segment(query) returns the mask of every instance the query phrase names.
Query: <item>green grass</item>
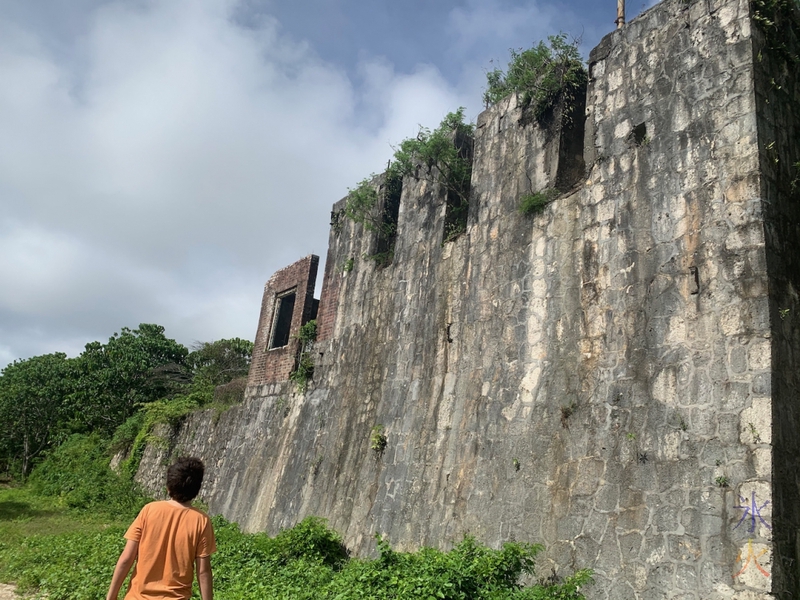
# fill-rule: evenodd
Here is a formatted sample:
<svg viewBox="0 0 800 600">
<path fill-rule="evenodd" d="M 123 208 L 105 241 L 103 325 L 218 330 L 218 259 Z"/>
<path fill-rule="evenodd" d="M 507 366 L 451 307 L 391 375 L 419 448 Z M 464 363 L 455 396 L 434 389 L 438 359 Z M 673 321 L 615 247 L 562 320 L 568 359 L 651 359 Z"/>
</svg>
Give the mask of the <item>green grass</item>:
<svg viewBox="0 0 800 600">
<path fill-rule="evenodd" d="M 378 600 L 583 600 L 579 588 L 590 580 L 590 572 L 581 571 L 559 583 L 522 587 L 517 583 L 522 574 L 531 572 L 540 546 L 513 542 L 495 551 L 467 537 L 449 553 L 426 547 L 414 553 L 394 552 L 386 541 L 378 539 L 379 558 L 366 560 L 348 557 L 339 534 L 328 528 L 323 519 L 311 517 L 275 536 L 242 533 L 236 524 L 217 517 L 213 518 L 219 550 L 211 559 L 215 578 L 215 597 L 219 600 L 353 600 L 367 598 Z M 45 596 L 50 600 L 93 600 L 104 596 L 117 558 L 124 544 L 123 535 L 127 523 L 112 520 L 99 514 L 59 506 L 57 500 L 40 498 L 28 489 L 0 488 L 0 582 L 15 582 L 23 592 Z"/>
<path fill-rule="evenodd" d="M 116 519 L 106 512 L 98 514 L 75 510 L 63 505 L 58 499 L 39 496 L 26 487 L 4 486 L 0 490 L 0 544 L 7 544 L 34 535 L 56 535 L 68 533 L 105 530 L 111 526 L 129 524 L 126 520 Z"/>
<path fill-rule="evenodd" d="M 52 591 L 63 591 L 65 586 L 73 586 L 77 591 L 94 582 L 95 588 L 105 594 L 116 559 L 124 544 L 121 536 L 128 524 L 103 513 L 98 514 L 66 507 L 57 499 L 38 496 L 28 488 L 4 487 L 0 489 L 0 582 L 15 583 L 24 591 L 34 591 L 40 587 Z M 51 598 L 71 596 L 55 594 Z"/>
</svg>

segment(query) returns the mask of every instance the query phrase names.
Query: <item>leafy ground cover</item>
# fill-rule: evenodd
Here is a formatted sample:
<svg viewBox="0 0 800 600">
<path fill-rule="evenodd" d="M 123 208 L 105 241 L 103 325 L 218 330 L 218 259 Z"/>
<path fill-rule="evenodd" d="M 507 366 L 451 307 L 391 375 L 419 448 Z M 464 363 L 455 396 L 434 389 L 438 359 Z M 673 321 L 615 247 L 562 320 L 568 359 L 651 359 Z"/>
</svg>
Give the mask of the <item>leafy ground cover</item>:
<svg viewBox="0 0 800 600">
<path fill-rule="evenodd" d="M 127 524 L 105 512 L 94 513 L 70 508 L 55 498 L 44 497 L 34 493 L 30 488 L 2 487 L 0 491 L 0 581 L 17 583 L 21 590 L 32 592 L 40 589 L 48 592 L 51 598 L 100 598 L 106 593 L 92 595 L 86 590 L 107 587 L 111 571 L 123 546 L 122 535 Z"/>
<path fill-rule="evenodd" d="M 579 572 L 561 582 L 523 587 L 518 583 L 521 576 L 532 571 L 539 546 L 512 542 L 495 551 L 467 537 L 448 553 L 426 547 L 414 553 L 395 552 L 385 540 L 377 539 L 378 558 L 365 560 L 349 557 L 339 535 L 328 527 L 323 519 L 311 517 L 275 536 L 242 533 L 236 524 L 215 516 L 214 522 L 219 548 L 212 560 L 215 578 L 215 596 L 220 600 L 292 599 L 323 600 L 387 599 L 424 600 L 583 600 L 580 588 L 591 580 L 588 570 Z M 0 488 L 0 581 L 16 583 L 21 591 L 55 600 L 93 600 L 105 595 L 118 554 L 124 545 L 123 534 L 127 523 L 103 514 L 63 506 L 56 500 L 39 496 L 27 488 Z"/>
</svg>

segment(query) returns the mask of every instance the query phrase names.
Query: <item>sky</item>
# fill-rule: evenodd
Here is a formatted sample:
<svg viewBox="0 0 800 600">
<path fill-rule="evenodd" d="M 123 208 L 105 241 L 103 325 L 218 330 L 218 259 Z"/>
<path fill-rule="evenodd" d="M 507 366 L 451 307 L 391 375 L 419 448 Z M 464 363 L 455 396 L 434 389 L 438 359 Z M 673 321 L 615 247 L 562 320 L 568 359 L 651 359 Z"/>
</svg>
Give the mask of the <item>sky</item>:
<svg viewBox="0 0 800 600">
<path fill-rule="evenodd" d="M 264 283 L 275 271 L 311 253 L 326 258 L 331 205 L 364 178 L 384 168 L 396 143 L 415 134 L 420 126 L 435 127 L 447 113 L 463 106 L 470 121 L 480 113 L 486 71 L 507 64 L 510 48 L 526 48 L 558 31 L 578 40 L 584 57 L 615 26 L 616 0 L 97 0 L 3 0 L 0 4 L 0 367 L 14 360 L 57 351 L 76 356 L 89 341 L 104 341 L 122 328 L 158 322 L 169 336 L 188 346 L 228 337 L 254 338 Z M 656 0 L 628 0 L 629 20 Z"/>
</svg>

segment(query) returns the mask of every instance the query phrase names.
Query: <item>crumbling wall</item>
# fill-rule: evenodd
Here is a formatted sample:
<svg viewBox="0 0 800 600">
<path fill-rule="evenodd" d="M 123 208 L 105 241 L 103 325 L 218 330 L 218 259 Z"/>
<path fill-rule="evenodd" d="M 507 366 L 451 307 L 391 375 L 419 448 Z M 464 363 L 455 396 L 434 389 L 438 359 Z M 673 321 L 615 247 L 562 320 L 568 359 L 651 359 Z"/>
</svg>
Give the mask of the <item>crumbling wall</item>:
<svg viewBox="0 0 800 600">
<path fill-rule="evenodd" d="M 172 452 L 196 452 L 210 465 L 204 496 L 210 507 L 252 530 L 277 531 L 310 514 L 325 516 L 357 554 L 374 553 L 373 533 L 384 533 L 395 547 L 450 546 L 468 532 L 493 545 L 511 538 L 545 543 L 548 549 L 540 567 L 562 574 L 586 566 L 596 571 L 589 599 L 760 599 L 793 591 L 792 559 L 799 514 L 789 505 L 796 492 L 796 330 L 796 207 L 783 195 L 788 169 L 767 170 L 770 130 L 780 159 L 797 150 L 797 110 L 781 94 L 797 99 L 796 83 L 781 92 L 760 88 L 775 72 L 772 63 L 758 63 L 748 0 L 668 0 L 606 37 L 590 56 L 585 121 L 570 122 L 560 106 L 546 126 L 536 123 L 511 96 L 478 118 L 467 231 L 444 244 L 445 198 L 441 187 L 423 177 L 404 179 L 393 260 L 384 266 L 364 258 L 375 247 L 371 233 L 334 213 L 320 309 L 314 380 L 304 395 L 285 382 L 249 386 L 245 403 L 220 415 L 193 414 L 175 435 Z M 563 193 L 539 215 L 525 216 L 517 210 L 521 195 L 553 187 Z M 152 481 L 164 451 L 149 447 L 139 476 Z M 370 448 L 376 430 L 387 437 L 381 453 Z M 787 520 L 780 537 L 772 506 Z"/>
</svg>

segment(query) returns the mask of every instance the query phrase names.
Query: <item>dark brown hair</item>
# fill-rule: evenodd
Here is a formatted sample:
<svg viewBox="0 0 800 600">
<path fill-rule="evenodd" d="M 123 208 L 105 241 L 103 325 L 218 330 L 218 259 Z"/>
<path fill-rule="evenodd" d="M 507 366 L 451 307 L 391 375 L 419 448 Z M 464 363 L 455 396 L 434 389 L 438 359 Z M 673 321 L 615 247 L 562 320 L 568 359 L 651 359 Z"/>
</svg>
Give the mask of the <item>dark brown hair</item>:
<svg viewBox="0 0 800 600">
<path fill-rule="evenodd" d="M 184 503 L 194 499 L 198 494 L 203 481 L 204 471 L 204 464 L 199 458 L 193 457 L 181 457 L 173 464 L 168 467 L 166 484 L 168 493 L 173 500 Z"/>
</svg>

